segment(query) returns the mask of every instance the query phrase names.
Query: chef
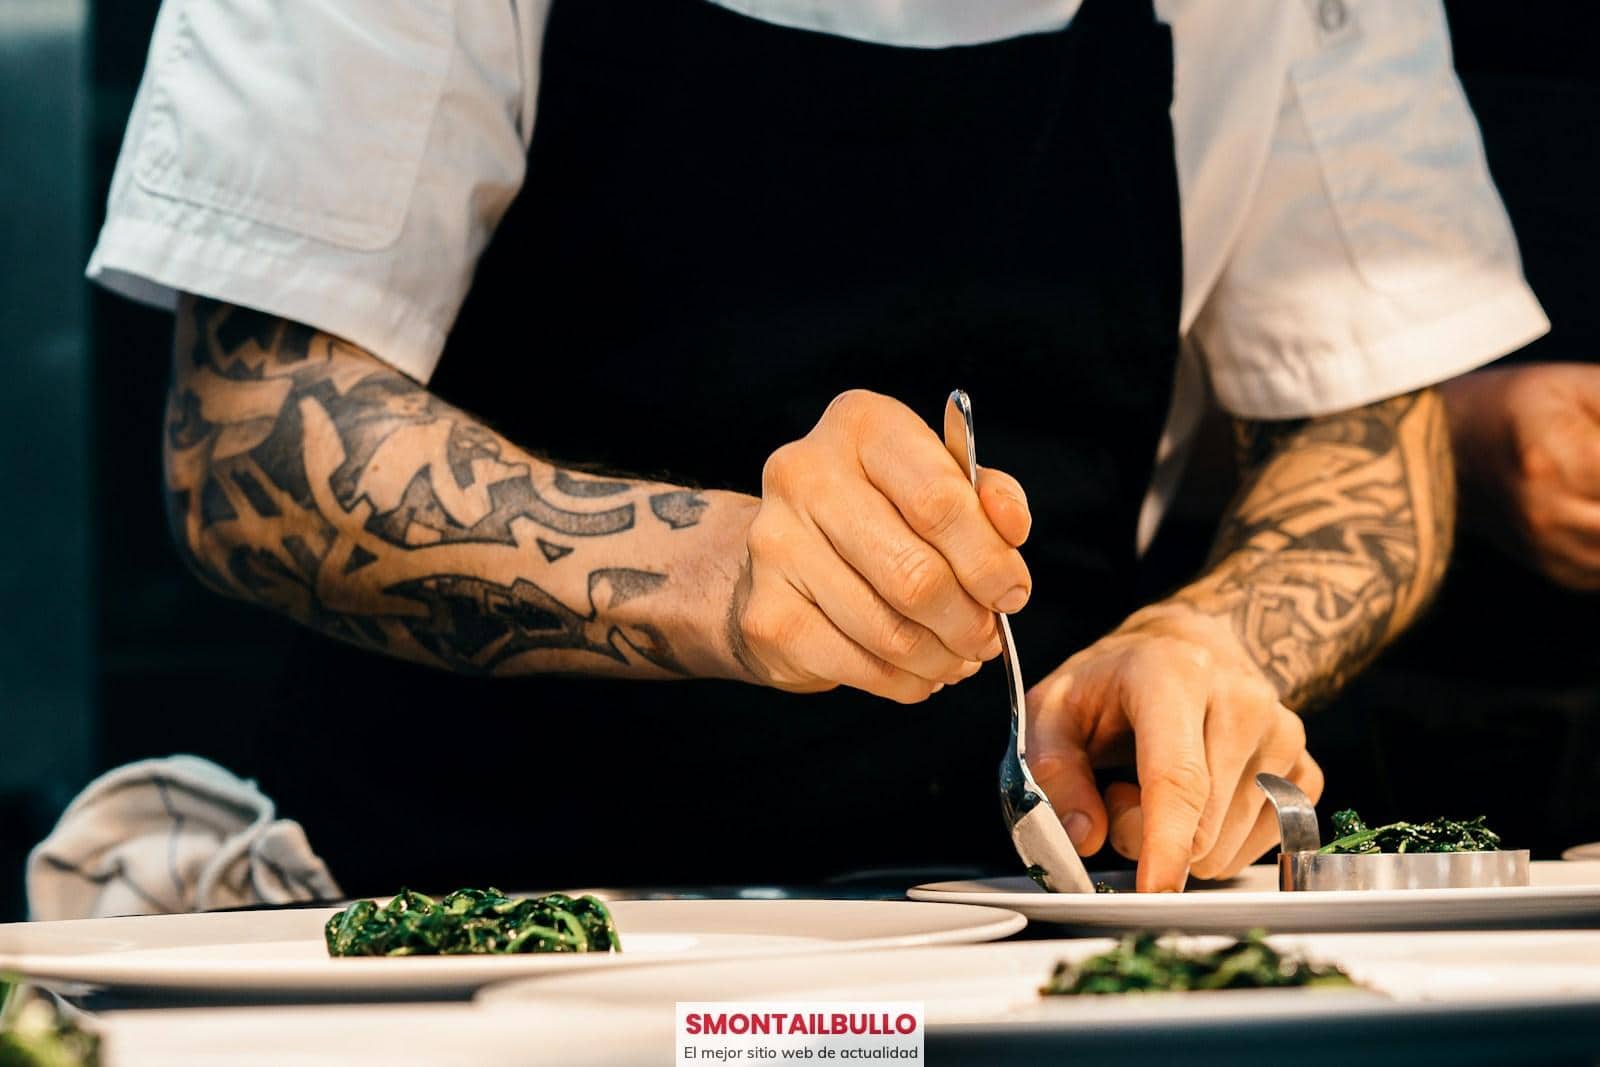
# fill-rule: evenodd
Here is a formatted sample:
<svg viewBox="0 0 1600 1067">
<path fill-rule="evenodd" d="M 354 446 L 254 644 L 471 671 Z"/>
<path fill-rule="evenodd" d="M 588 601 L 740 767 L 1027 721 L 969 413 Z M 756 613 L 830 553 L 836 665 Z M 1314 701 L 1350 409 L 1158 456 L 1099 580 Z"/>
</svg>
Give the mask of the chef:
<svg viewBox="0 0 1600 1067">
<path fill-rule="evenodd" d="M 1031 712 L 1030 763 L 1079 850 L 1134 857 L 1143 891 L 1232 874 L 1276 841 L 1252 777 L 1265 769 L 1321 792 L 1298 714 L 1325 699 L 1419 614 L 1438 583 L 1450 547 L 1455 485 L 1437 383 L 1502 355 L 1545 330 L 1453 72 L 1442 10 L 1427 0 L 1042 0 L 801 3 L 790 0 L 523 0 L 494 4 L 345 0 L 323 4 L 164 5 L 88 273 L 105 286 L 176 310 L 173 380 L 163 434 L 167 507 L 179 547 L 201 581 L 304 625 L 284 649 L 297 681 L 270 722 L 231 720 L 226 682 L 195 680 L 220 721 L 256 737 L 256 777 L 299 817 L 348 890 L 476 881 L 538 886 L 579 879 L 816 879 L 851 867 L 1016 863 L 998 819 L 995 771 L 1007 721 L 994 612 L 1014 613 Z M 1204 573 L 1157 603 L 1138 603 L 1133 580 L 1208 389 L 1236 419 L 1245 480 Z M 931 425 L 953 386 L 972 394 L 985 467 L 974 490 Z"/>
</svg>

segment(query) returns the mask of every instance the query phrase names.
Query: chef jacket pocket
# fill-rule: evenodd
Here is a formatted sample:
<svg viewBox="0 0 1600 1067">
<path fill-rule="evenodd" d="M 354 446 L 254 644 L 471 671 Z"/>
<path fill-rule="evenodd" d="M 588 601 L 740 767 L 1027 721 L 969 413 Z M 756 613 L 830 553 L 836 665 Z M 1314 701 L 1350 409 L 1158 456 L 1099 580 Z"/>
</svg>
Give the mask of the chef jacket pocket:
<svg viewBox="0 0 1600 1067">
<path fill-rule="evenodd" d="M 1504 244 L 1505 224 L 1484 156 L 1477 125 L 1453 71 L 1447 37 L 1436 4 L 1387 0 L 1353 8 L 1364 20 L 1327 41 L 1320 52 L 1290 67 L 1291 84 L 1343 238 L 1360 276 L 1376 290 L 1396 293 L 1435 285 L 1465 271 Z"/>
<path fill-rule="evenodd" d="M 374 250 L 392 243 L 400 233 L 452 52 L 452 0 L 229 0 L 170 0 L 181 3 L 170 32 L 152 53 L 148 108 L 133 170 L 140 185 L 152 193 L 250 219 L 355 250 Z"/>
</svg>

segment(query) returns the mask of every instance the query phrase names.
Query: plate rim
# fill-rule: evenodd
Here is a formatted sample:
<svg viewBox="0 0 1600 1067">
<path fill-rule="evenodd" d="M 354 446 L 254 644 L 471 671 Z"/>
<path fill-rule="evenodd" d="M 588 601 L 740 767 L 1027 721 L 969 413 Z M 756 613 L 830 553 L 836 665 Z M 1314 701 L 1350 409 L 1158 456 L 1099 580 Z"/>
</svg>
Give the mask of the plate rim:
<svg viewBox="0 0 1600 1067">
<path fill-rule="evenodd" d="M 119 990 L 201 991 L 218 994 L 313 992 L 390 993 L 406 990 L 474 990 L 488 984 L 535 976 L 540 972 L 638 967 L 691 961 L 680 954 L 631 955 L 627 953 L 430 956 L 409 957 L 397 966 L 395 960 L 318 958 L 314 960 L 205 960 L 153 961 L 138 951 L 201 946 L 167 942 L 88 951 L 53 953 L 0 951 L 0 970 L 35 980 L 78 983 Z M 804 940 L 791 945 L 717 949 L 693 956 L 697 962 L 989 943 L 1024 930 L 1029 920 L 1017 910 L 990 903 L 899 900 L 817 900 L 685 900 L 620 902 L 632 907 L 694 911 L 731 906 L 744 910 L 776 910 L 796 904 L 846 907 L 879 906 L 956 909 L 970 914 L 970 922 L 943 928 L 868 937 Z M 203 923 L 205 916 L 226 916 L 233 922 L 240 912 L 212 912 L 5 924 L 0 929 L 68 924 L 77 928 L 132 919 L 180 918 Z M 275 909 L 274 914 L 310 912 L 326 917 L 340 910 L 334 906 Z M 249 942 L 218 942 L 219 949 Z"/>
<path fill-rule="evenodd" d="M 1513 1014 L 1565 1011 L 1580 1005 L 1591 1010 L 1600 1007 L 1600 992 L 1542 994 L 1494 1001 L 1471 997 L 1448 1001 L 1411 999 L 1364 987 L 1359 989 L 1326 991 L 1297 989 L 1160 994 L 1160 999 L 1139 1000 L 1140 1006 L 1157 1007 L 1160 1003 L 1185 1004 L 1188 1008 L 1170 1013 L 1117 1009 L 1110 1017 L 1064 1012 L 1060 1018 L 930 1020 L 927 1031 L 929 1038 L 1033 1033 L 1053 1036 L 1161 1031 L 1169 1034 L 1197 1029 L 1268 1023 L 1275 1026 L 1336 1019 L 1394 1021 L 1413 1019 L 1420 1013 L 1444 1019 L 1492 1011 Z M 602 976 L 546 973 L 487 986 L 474 995 L 474 1005 L 490 1010 L 513 1010 L 538 1002 L 547 1007 L 567 999 L 573 1008 L 635 1012 L 651 1011 L 652 1004 L 646 1000 L 608 999 L 565 988 L 575 978 L 584 986 L 607 981 Z M 1116 940 L 1111 934 L 966 945 L 961 951 L 966 962 L 983 953 L 1002 961 L 1012 954 L 1046 961 L 1070 945 L 1083 951 Z M 1268 1012 L 1228 1011 L 1216 1016 L 1201 1009 L 1219 1003 L 1208 998 L 1215 995 L 1236 1006 L 1231 994 L 1242 994 L 1255 1001 L 1262 997 L 1287 997 Z M 802 995 L 807 999 L 831 999 L 837 991 L 825 985 L 812 991 L 764 990 L 750 999 L 769 1000 Z M 908 968 L 936 953 L 943 958 L 958 946 L 927 946 L 903 951 Z M 1315 935 L 1320 939 L 1362 939 L 1381 936 L 1412 938 L 1413 934 L 1334 933 Z M 756 960 L 716 961 L 736 973 L 761 964 Z M 1498 936 L 1548 938 L 1552 931 L 1499 931 Z M 1424 933 L 1429 938 L 1459 938 L 1472 936 L 1459 930 Z M 838 983 L 847 988 L 860 988 L 863 979 L 848 974 Z M 780 966 L 804 964 L 803 956 L 773 962 Z M 1295 941 L 1306 935 L 1284 932 L 1273 939 Z M 956 961 L 950 960 L 935 977 L 945 979 Z M 862 952 L 857 957 L 886 957 L 886 950 Z M 1196 934 L 1177 936 L 1204 940 L 1216 935 Z M 680 962 L 666 965 L 671 971 L 689 964 Z M 1584 931 L 1600 942 L 1600 930 Z M 1003 967 L 979 964 L 997 972 Z"/>
<path fill-rule="evenodd" d="M 1248 907 L 1281 905 L 1284 911 L 1314 910 L 1344 916 L 1379 907 L 1410 904 L 1459 905 L 1462 910 L 1509 901 L 1527 903 L 1536 916 L 1561 905 L 1592 901 L 1600 914 L 1600 860 L 1592 860 L 1598 880 L 1581 884 L 1479 887 L 1444 889 L 1332 891 L 1301 891 L 1290 894 L 1277 890 L 1204 890 L 1179 894 L 1050 894 L 1035 889 L 983 888 L 958 890 L 943 888 L 958 883 L 975 886 L 1017 882 L 1021 877 L 943 880 L 910 887 L 905 893 L 909 899 L 932 903 L 986 903 L 1018 910 L 1037 921 L 1083 925 L 1134 922 L 1128 915 L 1129 910 L 1148 912 L 1148 922 L 1180 922 L 1197 919 L 1209 921 L 1214 913 Z M 1534 869 L 1557 870 L 1569 867 L 1573 860 L 1533 860 Z M 1262 916 L 1262 924 L 1272 926 L 1272 916 Z M 1256 865 L 1256 869 L 1270 869 L 1270 865 Z M 1447 914 L 1440 921 L 1453 921 Z"/>
</svg>

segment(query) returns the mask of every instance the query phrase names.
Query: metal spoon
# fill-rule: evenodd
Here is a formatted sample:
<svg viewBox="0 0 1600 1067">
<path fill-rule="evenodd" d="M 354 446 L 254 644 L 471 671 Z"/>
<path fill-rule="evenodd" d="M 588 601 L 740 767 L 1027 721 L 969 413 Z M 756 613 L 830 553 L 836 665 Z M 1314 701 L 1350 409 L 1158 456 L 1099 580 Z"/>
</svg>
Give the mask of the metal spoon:
<svg viewBox="0 0 1600 1067">
<path fill-rule="evenodd" d="M 1094 892 L 1094 886 L 1052 806 L 1032 776 L 1025 759 L 1026 719 L 1024 688 L 1013 637 L 1006 615 L 997 614 L 1011 707 L 1011 737 L 1000 763 L 999 782 L 1003 814 L 1018 854 L 1036 882 L 1050 892 Z M 944 416 L 945 439 L 953 454 L 964 466 L 976 489 L 977 475 L 972 409 L 967 393 L 958 389 L 951 393 Z"/>
</svg>

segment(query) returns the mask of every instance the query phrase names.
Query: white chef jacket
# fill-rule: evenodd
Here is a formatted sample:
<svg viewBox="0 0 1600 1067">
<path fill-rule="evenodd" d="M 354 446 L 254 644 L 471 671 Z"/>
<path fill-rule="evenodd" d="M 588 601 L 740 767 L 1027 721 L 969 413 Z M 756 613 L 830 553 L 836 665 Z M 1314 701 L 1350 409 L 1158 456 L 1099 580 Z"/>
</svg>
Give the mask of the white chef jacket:
<svg viewBox="0 0 1600 1067">
<path fill-rule="evenodd" d="M 1175 76 L 1172 110 L 1184 253 L 1179 376 L 1140 539 L 1150 538 L 1210 389 L 1228 412 L 1278 420 L 1337 411 L 1433 384 L 1495 359 L 1546 332 L 1549 323 L 1523 279 L 1514 236 L 1487 169 L 1476 124 L 1452 68 L 1447 27 L 1439 0 L 1156 0 L 1157 14 L 1173 29 Z M 125 295 L 169 307 L 180 289 L 284 316 L 354 341 L 420 382 L 431 376 L 487 241 L 521 184 L 534 123 L 546 0 L 164 0 L 112 184 L 106 221 L 88 267 L 89 277 Z M 1070 23 L 1081 0 L 713 0 L 748 16 L 794 27 L 909 47 L 943 47 L 1056 29 Z M 516 359 L 539 359 L 536 324 Z"/>
</svg>

